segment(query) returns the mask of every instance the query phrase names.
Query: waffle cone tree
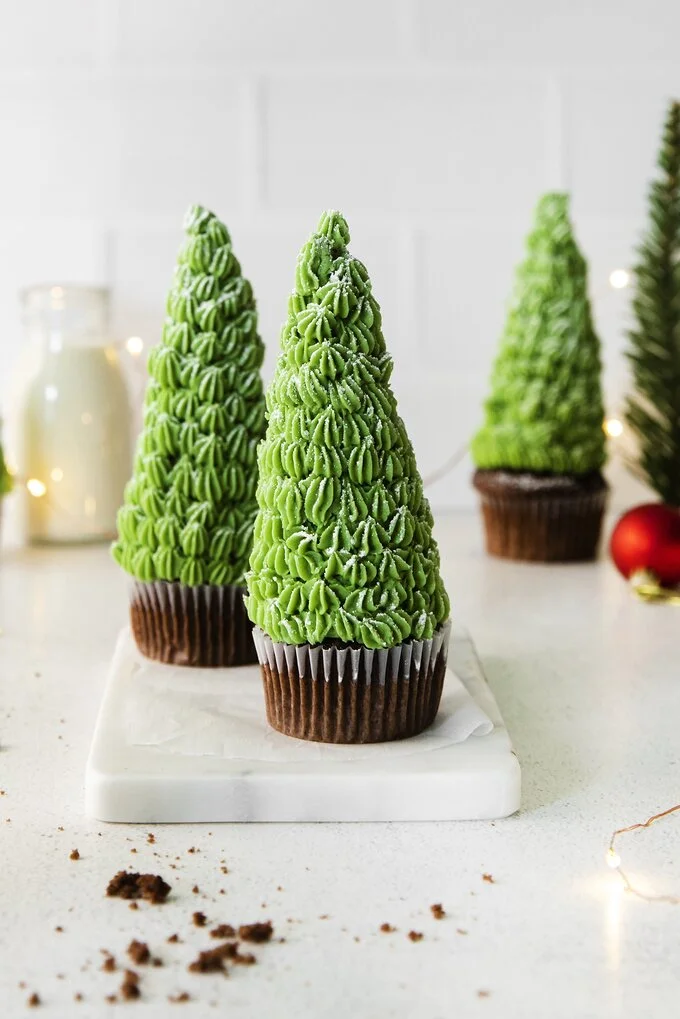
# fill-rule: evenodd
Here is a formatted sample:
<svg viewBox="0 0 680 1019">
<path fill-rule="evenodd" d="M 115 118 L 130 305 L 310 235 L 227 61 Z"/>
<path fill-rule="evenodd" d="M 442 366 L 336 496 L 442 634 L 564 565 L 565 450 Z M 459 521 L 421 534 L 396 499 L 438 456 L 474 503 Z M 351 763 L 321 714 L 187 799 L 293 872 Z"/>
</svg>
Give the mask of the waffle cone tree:
<svg viewBox="0 0 680 1019">
<path fill-rule="evenodd" d="M 167 314 L 160 343 L 151 352 L 142 432 L 138 443 L 133 476 L 126 489 L 125 500 L 118 517 L 119 539 L 113 547 L 114 557 L 126 571 L 141 581 L 178 581 L 186 585 L 242 585 L 251 547 L 256 505 L 256 449 L 265 428 L 265 407 L 260 372 L 264 348 L 257 331 L 257 314 L 251 285 L 243 276 L 226 227 L 213 214 L 198 206 L 189 209 L 185 222 L 186 235 L 167 302 Z"/>
<path fill-rule="evenodd" d="M 332 639 L 376 649 L 392 647 L 410 638 L 428 638 L 448 616 L 449 605 L 439 572 L 439 555 L 432 533 L 432 517 L 410 443 L 389 383 L 393 361 L 386 351 L 379 310 L 365 266 L 348 252 L 349 229 L 341 214 L 331 211 L 322 216 L 317 229 L 300 253 L 275 375 L 267 396 L 269 421 L 266 436 L 259 450 L 258 512 L 248 581 L 250 618 L 276 642 L 318 644 Z"/>
<path fill-rule="evenodd" d="M 658 174 L 651 184 L 649 194 L 650 225 L 640 247 L 634 271 L 635 291 L 633 302 L 635 325 L 629 335 L 628 357 L 632 366 L 634 390 L 627 403 L 626 419 L 639 440 L 639 456 L 632 468 L 667 504 L 680 507 L 680 103 L 673 101 L 669 107 L 657 162 Z"/>
<path fill-rule="evenodd" d="M 538 202 L 534 227 L 528 238 L 526 258 L 517 271 L 514 294 L 492 374 L 490 395 L 485 404 L 485 422 L 472 441 L 471 453 L 479 469 L 500 469 L 557 474 L 583 474 L 598 470 L 605 462 L 604 410 L 601 389 L 600 343 L 593 327 L 587 284 L 587 266 L 574 238 L 568 212 L 568 195 L 548 192 Z"/>
</svg>

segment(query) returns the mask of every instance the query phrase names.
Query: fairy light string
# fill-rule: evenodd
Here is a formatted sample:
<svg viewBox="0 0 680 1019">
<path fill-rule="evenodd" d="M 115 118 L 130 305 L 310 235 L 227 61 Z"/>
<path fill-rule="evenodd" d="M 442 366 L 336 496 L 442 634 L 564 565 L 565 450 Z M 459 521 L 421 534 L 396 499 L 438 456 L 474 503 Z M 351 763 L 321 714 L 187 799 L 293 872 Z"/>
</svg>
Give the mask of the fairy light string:
<svg viewBox="0 0 680 1019">
<path fill-rule="evenodd" d="M 608 867 L 618 875 L 625 891 L 647 902 L 656 902 L 676 905 L 680 905 L 680 896 L 667 894 L 653 895 L 648 894 L 637 888 L 622 867 L 622 859 L 616 848 L 616 842 L 622 836 L 637 831 L 650 828 L 657 822 L 680 811 L 680 802 L 650 817 L 646 821 L 637 823 L 615 830 L 611 836 L 605 858 Z"/>
</svg>

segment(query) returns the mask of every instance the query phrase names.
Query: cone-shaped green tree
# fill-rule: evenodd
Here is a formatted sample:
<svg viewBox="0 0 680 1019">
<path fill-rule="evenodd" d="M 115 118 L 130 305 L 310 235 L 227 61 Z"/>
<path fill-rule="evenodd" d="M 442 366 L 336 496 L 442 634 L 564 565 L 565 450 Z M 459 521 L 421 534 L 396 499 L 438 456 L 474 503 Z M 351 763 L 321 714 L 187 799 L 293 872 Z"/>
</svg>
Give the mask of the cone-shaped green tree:
<svg viewBox="0 0 680 1019">
<path fill-rule="evenodd" d="M 600 469 L 606 459 L 601 386 L 600 344 L 593 326 L 587 288 L 587 265 L 575 242 L 568 214 L 568 195 L 548 192 L 538 203 L 534 228 L 528 238 L 526 259 L 518 268 L 513 299 L 492 374 L 491 393 L 486 402 L 486 419 L 471 445 L 472 457 L 478 468 L 569 474 L 583 474 Z"/>
<path fill-rule="evenodd" d="M 439 555 L 432 533 L 432 518 L 409 440 L 389 384 L 393 363 L 385 348 L 379 307 L 372 294 L 366 267 L 348 252 L 349 232 L 345 219 L 333 210 L 322 216 L 317 229 L 300 253 L 275 376 L 267 396 L 269 419 L 266 437 L 259 450 L 258 512 L 248 581 L 250 618 L 275 641 L 318 644 L 329 639 L 358 643 L 372 649 L 392 647 L 409 638 L 428 638 L 449 615 L 449 602 L 439 574 Z"/>
<path fill-rule="evenodd" d="M 630 334 L 628 355 L 632 365 L 635 390 L 628 403 L 626 416 L 639 441 L 639 461 L 632 467 L 666 503 L 680 507 L 680 102 L 670 103 L 658 162 L 659 176 L 651 183 L 649 196 L 650 222 L 648 231 L 638 251 L 638 260 L 634 270 L 636 289 L 633 304 L 636 323 Z"/>
<path fill-rule="evenodd" d="M 226 227 L 211 213 L 198 206 L 190 209 L 185 220 L 186 240 L 180 251 L 161 341 L 150 355 L 143 430 L 138 444 L 133 477 L 126 489 L 125 502 L 118 516 L 119 537 L 112 554 L 124 569 L 141 581 L 178 581 L 186 585 L 242 585 L 251 547 L 256 504 L 256 449 L 265 429 L 265 407 L 260 372 L 264 349 L 257 331 L 257 315 L 251 285 L 242 275 Z"/>
</svg>

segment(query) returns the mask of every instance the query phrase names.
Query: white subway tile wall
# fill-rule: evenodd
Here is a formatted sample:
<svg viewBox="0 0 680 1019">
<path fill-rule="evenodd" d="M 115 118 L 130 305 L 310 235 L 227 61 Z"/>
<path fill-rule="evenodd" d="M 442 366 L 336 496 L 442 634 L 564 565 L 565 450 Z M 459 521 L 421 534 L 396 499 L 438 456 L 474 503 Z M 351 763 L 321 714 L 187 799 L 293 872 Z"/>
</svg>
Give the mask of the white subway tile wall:
<svg viewBox="0 0 680 1019">
<path fill-rule="evenodd" d="M 0 53 L 0 407 L 12 408 L 22 345 L 18 289 L 48 279 L 103 283 L 112 286 L 112 331 L 118 341 L 139 334 L 148 346 L 158 338 L 185 207 L 194 201 L 210 206 L 228 223 L 243 267 L 255 286 L 271 376 L 298 250 L 324 207 L 340 207 L 349 218 L 355 252 L 369 266 L 396 364 L 394 384 L 424 475 L 429 474 L 468 438 L 477 423 L 517 261 L 538 193 L 549 188 L 570 188 L 576 229 L 590 263 L 595 317 L 603 341 L 608 405 L 619 412 L 628 381 L 623 352 L 631 291 L 610 287 L 610 272 L 630 265 L 645 220 L 646 194 L 668 97 L 680 94 L 680 5 L 666 0 L 579 0 L 559 6 L 539 0 L 292 0 L 24 0 L 2 6 Z M 468 461 L 430 489 L 438 509 L 472 505 Z M 619 461 L 612 468 L 619 504 L 638 497 Z"/>
</svg>

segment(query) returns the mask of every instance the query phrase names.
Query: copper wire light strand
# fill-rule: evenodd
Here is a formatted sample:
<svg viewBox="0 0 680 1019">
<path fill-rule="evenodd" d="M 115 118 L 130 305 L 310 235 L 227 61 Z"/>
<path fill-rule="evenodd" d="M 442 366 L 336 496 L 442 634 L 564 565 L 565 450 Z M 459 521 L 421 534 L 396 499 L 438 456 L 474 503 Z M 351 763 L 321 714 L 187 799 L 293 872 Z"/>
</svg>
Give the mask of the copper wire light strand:
<svg viewBox="0 0 680 1019">
<path fill-rule="evenodd" d="M 637 823 L 615 830 L 611 836 L 607 852 L 607 862 L 610 868 L 617 872 L 626 891 L 647 902 L 661 902 L 676 905 L 680 904 L 680 897 L 668 894 L 658 895 L 648 895 L 635 887 L 626 873 L 622 869 L 620 856 L 615 849 L 615 844 L 618 837 L 636 831 L 649 828 L 658 821 L 680 811 L 680 803 L 649 817 L 646 821 Z"/>
</svg>

